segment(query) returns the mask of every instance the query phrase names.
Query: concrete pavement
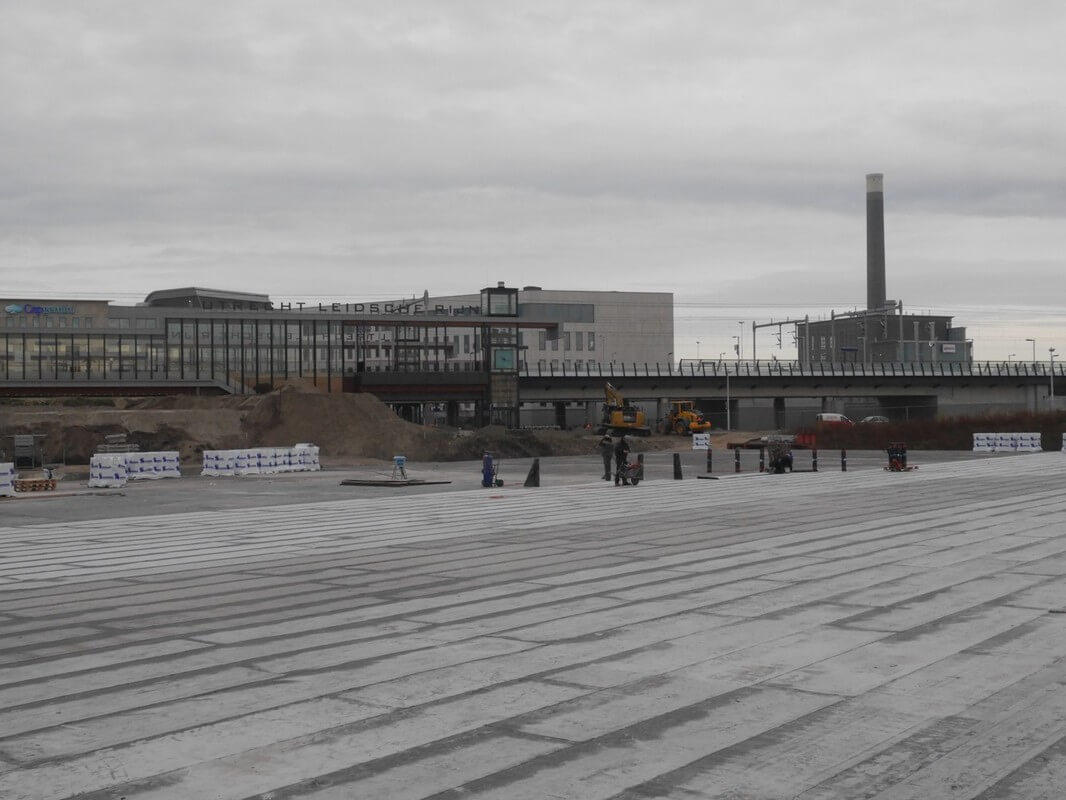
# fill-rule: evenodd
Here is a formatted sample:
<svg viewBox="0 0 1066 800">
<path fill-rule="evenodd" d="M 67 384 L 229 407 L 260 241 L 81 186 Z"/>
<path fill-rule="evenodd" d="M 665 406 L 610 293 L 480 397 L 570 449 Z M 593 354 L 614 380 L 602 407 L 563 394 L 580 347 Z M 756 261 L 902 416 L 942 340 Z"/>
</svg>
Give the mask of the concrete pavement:
<svg viewBox="0 0 1066 800">
<path fill-rule="evenodd" d="M 0 797 L 7 798 L 551 798 L 1061 798 L 1066 778 L 1066 623 L 1066 455 L 1050 453 L 926 463 L 912 473 L 886 473 L 875 466 L 779 476 L 723 473 L 717 482 L 652 476 L 638 487 L 614 487 L 596 479 L 595 459 L 560 461 L 539 489 L 522 489 L 523 470 L 500 489 L 334 490 L 335 475 L 237 484 L 193 478 L 130 488 L 126 495 L 7 502 L 0 535 Z M 437 469 L 468 478 L 469 465 Z"/>
</svg>

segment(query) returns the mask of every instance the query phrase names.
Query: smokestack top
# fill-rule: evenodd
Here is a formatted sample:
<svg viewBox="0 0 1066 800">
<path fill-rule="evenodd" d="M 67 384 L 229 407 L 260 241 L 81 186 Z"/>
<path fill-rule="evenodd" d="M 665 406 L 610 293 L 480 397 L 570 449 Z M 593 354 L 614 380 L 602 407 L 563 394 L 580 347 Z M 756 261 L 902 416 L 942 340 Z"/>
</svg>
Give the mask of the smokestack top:
<svg viewBox="0 0 1066 800">
<path fill-rule="evenodd" d="M 866 189 L 867 193 L 876 192 L 883 192 L 883 173 L 872 173 L 866 175 Z"/>
</svg>

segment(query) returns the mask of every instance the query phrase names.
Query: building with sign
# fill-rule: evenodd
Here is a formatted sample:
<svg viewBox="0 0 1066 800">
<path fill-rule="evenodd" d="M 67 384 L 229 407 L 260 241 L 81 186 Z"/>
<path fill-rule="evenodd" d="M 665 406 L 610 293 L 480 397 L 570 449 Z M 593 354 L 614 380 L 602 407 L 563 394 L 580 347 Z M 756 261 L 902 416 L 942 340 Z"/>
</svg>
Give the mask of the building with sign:
<svg viewBox="0 0 1066 800">
<path fill-rule="evenodd" d="M 158 393 L 186 391 L 242 394 L 293 383 L 322 391 L 389 391 L 417 408 L 430 397 L 477 403 L 481 420 L 507 423 L 517 418 L 517 372 L 530 363 L 561 369 L 595 368 L 611 361 L 634 363 L 669 361 L 673 347 L 673 301 L 670 293 L 547 291 L 532 286 L 521 290 L 500 284 L 470 295 L 377 302 L 326 300 L 318 302 L 274 302 L 267 295 L 191 287 L 151 292 L 142 304 L 121 305 L 98 301 L 28 298 L 2 299 L 0 391 L 8 395 Z"/>
</svg>

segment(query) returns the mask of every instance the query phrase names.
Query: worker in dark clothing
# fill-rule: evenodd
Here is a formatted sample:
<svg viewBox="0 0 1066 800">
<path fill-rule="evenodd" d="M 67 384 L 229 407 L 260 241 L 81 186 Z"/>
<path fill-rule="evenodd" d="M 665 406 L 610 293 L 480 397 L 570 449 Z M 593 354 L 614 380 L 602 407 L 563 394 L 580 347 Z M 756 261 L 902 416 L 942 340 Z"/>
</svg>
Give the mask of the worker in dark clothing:
<svg viewBox="0 0 1066 800">
<path fill-rule="evenodd" d="M 630 447 L 624 435 L 622 435 L 614 446 L 614 450 L 616 470 L 614 480 L 615 485 L 619 485 L 620 482 L 625 485 L 629 485 L 628 477 L 626 474 L 626 466 Z"/>
<path fill-rule="evenodd" d="M 603 479 L 609 481 L 611 478 L 611 464 L 614 445 L 610 435 L 604 435 L 598 445 L 603 464 Z"/>
</svg>

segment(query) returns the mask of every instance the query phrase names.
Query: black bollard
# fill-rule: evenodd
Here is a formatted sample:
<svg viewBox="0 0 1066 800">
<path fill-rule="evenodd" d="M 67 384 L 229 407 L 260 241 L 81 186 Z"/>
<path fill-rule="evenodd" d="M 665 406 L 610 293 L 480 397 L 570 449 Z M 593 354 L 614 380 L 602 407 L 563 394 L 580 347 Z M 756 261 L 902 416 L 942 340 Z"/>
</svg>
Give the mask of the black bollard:
<svg viewBox="0 0 1066 800">
<path fill-rule="evenodd" d="M 846 473 L 847 469 L 847 453 L 846 449 L 842 448 L 841 451 L 841 471 Z"/>
<path fill-rule="evenodd" d="M 818 452 L 816 448 L 812 448 L 812 472 L 818 472 Z"/>
<path fill-rule="evenodd" d="M 759 472 L 761 473 L 765 472 L 765 448 L 761 447 L 759 449 Z"/>
<path fill-rule="evenodd" d="M 741 470 L 741 457 L 739 448 L 734 448 L 735 458 L 735 472 L 740 474 Z"/>
<path fill-rule="evenodd" d="M 637 456 L 638 469 L 638 473 L 637 478 L 644 481 L 644 453 L 638 453 Z"/>
<path fill-rule="evenodd" d="M 539 458 L 534 458 L 533 462 L 527 475 L 524 485 L 526 487 L 540 487 Z"/>
<path fill-rule="evenodd" d="M 708 446 L 706 457 L 706 471 L 708 474 L 712 472 L 712 449 Z"/>
<path fill-rule="evenodd" d="M 673 453 L 673 476 L 675 480 L 683 480 L 681 462 L 679 453 Z"/>
</svg>

